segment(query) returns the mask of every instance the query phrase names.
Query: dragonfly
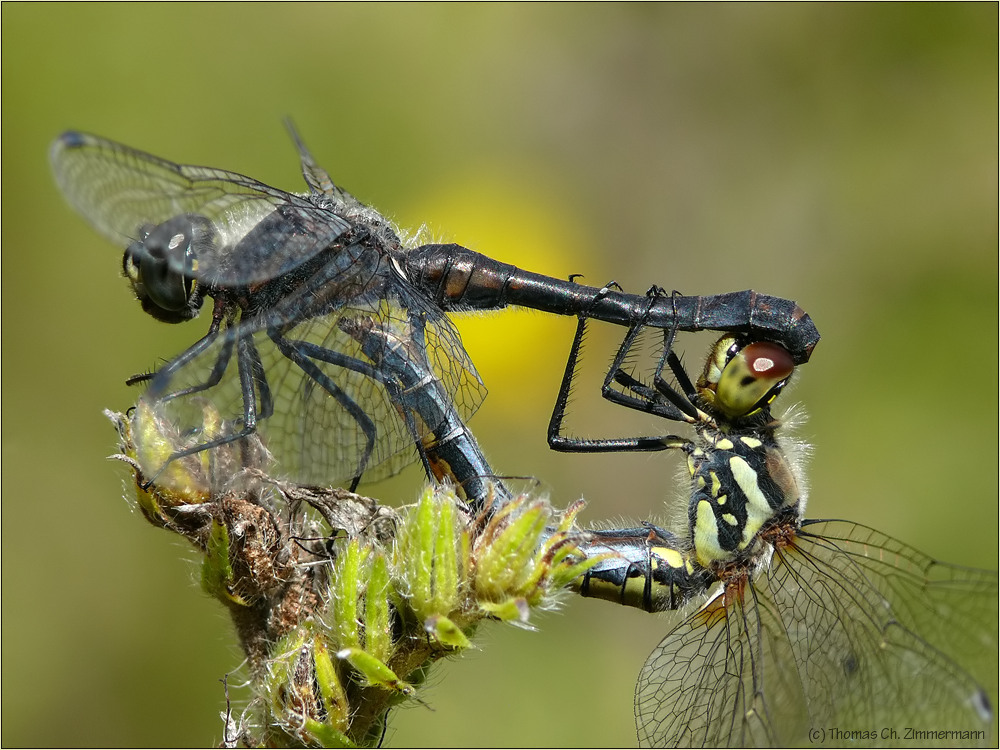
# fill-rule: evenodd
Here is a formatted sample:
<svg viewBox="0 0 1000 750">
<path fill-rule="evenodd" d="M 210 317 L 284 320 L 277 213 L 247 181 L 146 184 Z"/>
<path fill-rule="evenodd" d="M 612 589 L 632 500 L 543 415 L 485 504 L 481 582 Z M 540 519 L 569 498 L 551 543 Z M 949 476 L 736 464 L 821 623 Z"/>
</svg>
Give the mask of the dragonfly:
<svg viewBox="0 0 1000 750">
<path fill-rule="evenodd" d="M 629 332 L 605 380 L 605 393 L 612 402 L 694 427 L 694 439 L 671 434 L 611 439 L 581 439 L 562 435 L 562 423 L 586 322 L 581 316 L 549 430 L 549 441 L 556 449 L 583 452 L 677 450 L 685 454 L 691 481 L 685 534 L 648 523 L 626 529 L 593 531 L 583 548 L 590 555 L 608 555 L 574 584 L 580 593 L 652 612 L 682 610 L 688 613 L 661 641 L 643 665 L 636 684 L 635 717 L 641 746 L 804 746 L 811 744 L 874 746 L 995 746 L 997 728 L 994 710 L 997 659 L 998 573 L 939 562 L 877 530 L 850 521 L 807 519 L 800 472 L 782 439 L 782 423 L 771 415 L 772 404 L 794 373 L 794 359 L 778 344 L 727 333 L 715 344 L 697 383 L 692 383 L 671 347 L 648 385 L 621 366 L 640 326 Z"/>
<path fill-rule="evenodd" d="M 175 425 L 185 444 L 141 469 L 150 483 L 173 461 L 257 434 L 286 478 L 306 484 L 358 483 L 390 476 L 419 457 L 429 477 L 435 474 L 425 449 L 460 429 L 485 398 L 486 390 L 446 312 L 520 305 L 566 315 L 581 314 L 627 326 L 644 313 L 647 325 L 682 330 L 740 330 L 782 343 L 799 362 L 807 360 L 820 337 L 811 320 L 794 302 L 749 291 L 702 297 L 675 296 L 650 307 L 645 298 L 608 287 L 598 289 L 523 271 L 457 245 L 406 247 L 389 221 L 332 181 L 291 127 L 308 193 L 289 193 L 235 172 L 175 163 L 97 136 L 69 130 L 51 145 L 50 159 L 57 183 L 68 202 L 106 238 L 124 248 L 122 269 L 144 311 L 167 324 L 195 319 L 208 298 L 213 301 L 208 331 L 202 338 L 154 372 L 132 377 L 126 382 L 147 384 L 141 400 L 163 422 Z M 411 364 L 402 371 L 423 373 L 423 380 L 405 385 L 390 365 L 388 343 L 402 347 Z M 207 402 L 223 417 L 211 430 L 202 423 Z"/>
</svg>

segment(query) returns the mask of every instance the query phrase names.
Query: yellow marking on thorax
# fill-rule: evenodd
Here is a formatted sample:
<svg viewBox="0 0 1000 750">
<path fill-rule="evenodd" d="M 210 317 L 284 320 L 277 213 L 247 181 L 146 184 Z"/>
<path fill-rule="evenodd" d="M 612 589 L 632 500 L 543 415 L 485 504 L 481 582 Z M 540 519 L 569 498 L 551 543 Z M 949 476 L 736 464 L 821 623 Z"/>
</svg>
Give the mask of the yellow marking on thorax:
<svg viewBox="0 0 1000 750">
<path fill-rule="evenodd" d="M 774 513 L 759 486 L 757 474 L 744 459 L 738 456 L 731 456 L 730 461 L 730 466 L 734 479 L 747 498 L 746 514 L 747 518 L 739 548 L 744 550 L 764 523 L 772 517 Z"/>
<path fill-rule="evenodd" d="M 709 472 L 711 479 L 711 487 L 710 492 L 713 497 L 717 497 L 721 488 L 721 483 L 715 471 L 711 471 Z"/>
<path fill-rule="evenodd" d="M 700 500 L 697 506 L 694 528 L 694 543 L 698 562 L 705 567 L 709 566 L 712 562 L 723 560 L 731 556 L 719 546 L 717 523 L 715 515 L 710 504 L 707 500 Z"/>
</svg>

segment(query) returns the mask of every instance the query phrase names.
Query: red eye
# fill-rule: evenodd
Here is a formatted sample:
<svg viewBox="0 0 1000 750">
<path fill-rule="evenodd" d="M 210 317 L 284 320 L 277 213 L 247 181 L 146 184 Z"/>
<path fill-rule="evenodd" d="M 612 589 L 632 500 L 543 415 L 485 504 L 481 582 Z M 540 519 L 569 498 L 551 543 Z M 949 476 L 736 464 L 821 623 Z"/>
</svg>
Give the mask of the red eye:
<svg viewBox="0 0 1000 750">
<path fill-rule="evenodd" d="M 737 341 L 726 351 L 730 359 L 721 368 L 715 380 L 715 387 L 704 389 L 711 395 L 706 397 L 713 407 L 730 419 L 741 418 L 754 415 L 771 404 L 794 371 L 794 363 L 790 354 L 778 344 L 762 341 L 751 342 L 740 348 L 741 341 Z"/>
<path fill-rule="evenodd" d="M 790 354 L 780 345 L 769 342 L 755 342 L 746 346 L 742 353 L 746 360 L 750 370 L 755 376 L 775 380 L 780 380 L 789 376 L 794 371 L 794 363 Z"/>
</svg>

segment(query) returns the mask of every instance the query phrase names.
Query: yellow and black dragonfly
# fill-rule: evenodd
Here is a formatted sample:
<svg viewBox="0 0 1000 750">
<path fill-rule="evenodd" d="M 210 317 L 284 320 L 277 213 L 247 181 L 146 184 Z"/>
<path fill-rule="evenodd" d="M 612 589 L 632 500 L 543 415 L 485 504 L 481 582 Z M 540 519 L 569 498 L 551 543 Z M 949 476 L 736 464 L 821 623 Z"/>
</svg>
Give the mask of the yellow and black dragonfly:
<svg viewBox="0 0 1000 750">
<path fill-rule="evenodd" d="M 687 614 L 664 638 L 643 665 L 636 685 L 635 714 L 640 746 L 979 746 L 996 744 L 998 573 L 941 563 L 872 528 L 850 521 L 805 519 L 806 498 L 793 444 L 783 439 L 781 422 L 772 416 L 771 405 L 794 372 L 792 357 L 780 345 L 728 334 L 718 341 L 695 385 L 668 344 L 649 386 L 622 368 L 640 327 L 632 328 L 605 380 L 604 394 L 614 402 L 693 426 L 694 438 L 671 435 L 592 440 L 562 436 L 562 420 L 586 323 L 581 317 L 550 428 L 550 444 L 561 451 L 679 450 L 686 455 L 691 482 L 685 531 L 679 534 L 649 523 L 630 529 L 592 532 L 589 554 L 612 554 L 576 582 L 579 592 L 651 611 L 684 610 Z"/>
</svg>

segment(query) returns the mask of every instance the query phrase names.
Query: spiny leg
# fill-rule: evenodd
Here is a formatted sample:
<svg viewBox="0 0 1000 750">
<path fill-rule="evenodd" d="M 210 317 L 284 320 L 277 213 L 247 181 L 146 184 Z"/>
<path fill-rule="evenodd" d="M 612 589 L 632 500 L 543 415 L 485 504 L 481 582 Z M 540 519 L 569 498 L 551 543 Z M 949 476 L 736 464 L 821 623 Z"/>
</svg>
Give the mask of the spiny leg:
<svg viewBox="0 0 1000 750">
<path fill-rule="evenodd" d="M 695 391 L 679 359 L 673 349 L 673 344 L 676 333 L 676 326 L 663 329 L 663 349 L 654 372 L 654 385 L 663 398 L 659 398 L 635 378 L 624 371 L 623 365 L 640 332 L 645 329 L 650 310 L 667 294 L 661 287 L 653 286 L 647 292 L 647 306 L 645 312 L 630 327 L 609 369 L 602 386 L 602 396 L 612 402 L 672 420 L 692 423 L 702 418 L 693 402 Z M 669 366 L 685 394 L 676 391 L 662 378 L 662 371 L 666 362 Z M 617 390 L 610 385 L 616 382 L 639 398 Z M 672 298 L 676 304 L 677 294 L 673 293 Z"/>
<path fill-rule="evenodd" d="M 548 443 L 552 449 L 562 452 L 612 452 L 657 451 L 686 446 L 690 443 L 684 438 L 674 435 L 594 439 L 570 437 L 562 434 L 562 426 L 575 373 L 586 325 L 586 315 L 580 315 L 577 327 L 547 431 Z M 637 410 L 655 413 L 659 413 L 668 406 L 650 399 L 629 395 L 607 388 L 606 398 L 612 401 Z M 641 321 L 631 327 L 605 381 L 607 385 L 621 365 L 641 326 Z M 665 415 L 676 420 L 676 410 L 671 410 Z"/>
</svg>

